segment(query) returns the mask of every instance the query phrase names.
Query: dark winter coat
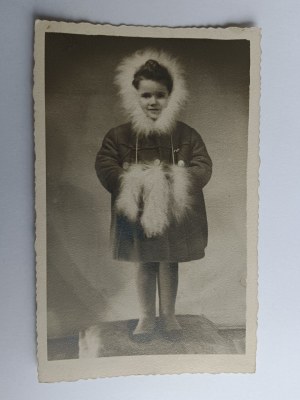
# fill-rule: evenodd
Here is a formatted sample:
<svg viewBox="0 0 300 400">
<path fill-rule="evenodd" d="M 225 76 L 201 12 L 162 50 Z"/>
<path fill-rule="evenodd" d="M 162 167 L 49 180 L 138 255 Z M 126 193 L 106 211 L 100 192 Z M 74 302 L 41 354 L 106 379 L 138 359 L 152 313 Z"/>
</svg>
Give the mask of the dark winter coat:
<svg viewBox="0 0 300 400">
<path fill-rule="evenodd" d="M 212 171 L 212 163 L 202 139 L 195 130 L 182 122 L 177 122 L 172 134 L 173 147 L 175 162 L 182 160 L 189 173 L 191 181 L 193 204 L 181 221 L 172 220 L 166 231 L 161 235 L 150 238 L 146 237 L 140 224 L 131 222 L 123 215 L 117 215 L 115 208 L 115 202 L 120 190 L 120 178 L 125 168 L 129 165 L 135 163 L 136 151 L 136 135 L 132 129 L 131 123 L 124 124 L 110 130 L 105 137 L 96 158 L 95 166 L 98 178 L 102 184 L 111 194 L 111 207 L 112 211 L 111 228 L 111 237 L 114 259 L 143 262 L 154 261 L 182 262 L 199 259 L 204 257 L 208 236 L 207 219 L 202 189 L 210 179 Z M 138 162 L 150 162 L 157 160 L 165 164 L 172 164 L 173 160 L 170 134 L 149 134 L 151 135 L 138 137 Z"/>
</svg>

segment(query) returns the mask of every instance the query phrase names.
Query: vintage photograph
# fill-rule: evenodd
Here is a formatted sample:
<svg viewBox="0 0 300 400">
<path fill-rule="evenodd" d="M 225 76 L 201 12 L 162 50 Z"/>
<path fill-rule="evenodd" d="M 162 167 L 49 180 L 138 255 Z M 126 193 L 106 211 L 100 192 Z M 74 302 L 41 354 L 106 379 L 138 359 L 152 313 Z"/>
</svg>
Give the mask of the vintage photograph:
<svg viewBox="0 0 300 400">
<path fill-rule="evenodd" d="M 37 328 L 39 379 L 44 382 L 119 375 L 194 372 L 255 372 L 257 299 L 258 170 L 260 35 L 259 29 L 152 28 L 36 21 L 34 85 L 36 173 Z"/>
</svg>

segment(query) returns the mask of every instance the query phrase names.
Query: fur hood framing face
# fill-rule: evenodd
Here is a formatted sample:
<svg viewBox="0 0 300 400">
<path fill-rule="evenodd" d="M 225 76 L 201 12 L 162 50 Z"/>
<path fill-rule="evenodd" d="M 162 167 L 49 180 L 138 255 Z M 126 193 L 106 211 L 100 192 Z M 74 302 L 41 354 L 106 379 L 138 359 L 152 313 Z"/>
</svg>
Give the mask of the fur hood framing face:
<svg viewBox="0 0 300 400">
<path fill-rule="evenodd" d="M 164 52 L 151 49 L 142 51 L 138 51 L 131 56 L 124 59 L 118 67 L 115 82 L 118 85 L 123 107 L 126 113 L 130 118 L 136 133 L 140 135 L 147 135 L 154 131 L 161 134 L 170 132 L 176 122 L 176 118 L 178 113 L 186 99 L 187 93 L 183 76 L 183 71 L 177 60 Z M 158 119 L 154 121 L 146 116 L 139 103 L 137 91 L 132 83 L 135 74 L 142 65 L 146 63 L 150 59 L 155 60 L 167 69 L 173 80 L 173 88 L 170 94 L 167 106 L 162 112 Z"/>
</svg>

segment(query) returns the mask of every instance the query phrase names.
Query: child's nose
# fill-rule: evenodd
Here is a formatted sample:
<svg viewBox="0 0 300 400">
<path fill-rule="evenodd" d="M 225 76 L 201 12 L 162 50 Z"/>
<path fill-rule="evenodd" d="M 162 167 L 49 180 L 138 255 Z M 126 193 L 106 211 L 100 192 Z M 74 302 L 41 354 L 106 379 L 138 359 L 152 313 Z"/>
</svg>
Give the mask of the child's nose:
<svg viewBox="0 0 300 400">
<path fill-rule="evenodd" d="M 156 96 L 152 95 L 154 96 L 151 96 L 150 100 L 150 104 L 156 104 L 157 100 Z"/>
</svg>

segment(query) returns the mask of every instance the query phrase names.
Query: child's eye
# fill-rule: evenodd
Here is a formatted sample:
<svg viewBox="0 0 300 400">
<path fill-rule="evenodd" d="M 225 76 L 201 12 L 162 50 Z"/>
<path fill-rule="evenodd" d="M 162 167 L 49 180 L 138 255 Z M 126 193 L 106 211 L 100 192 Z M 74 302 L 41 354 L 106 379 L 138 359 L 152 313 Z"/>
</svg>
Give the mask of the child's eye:
<svg viewBox="0 0 300 400">
<path fill-rule="evenodd" d="M 143 93 L 142 93 L 141 97 L 146 98 L 150 98 L 151 96 L 151 94 L 147 92 Z"/>
<path fill-rule="evenodd" d="M 160 98 L 165 98 L 166 96 L 167 95 L 163 92 L 158 92 L 157 94 L 157 98 L 162 99 Z"/>
</svg>

